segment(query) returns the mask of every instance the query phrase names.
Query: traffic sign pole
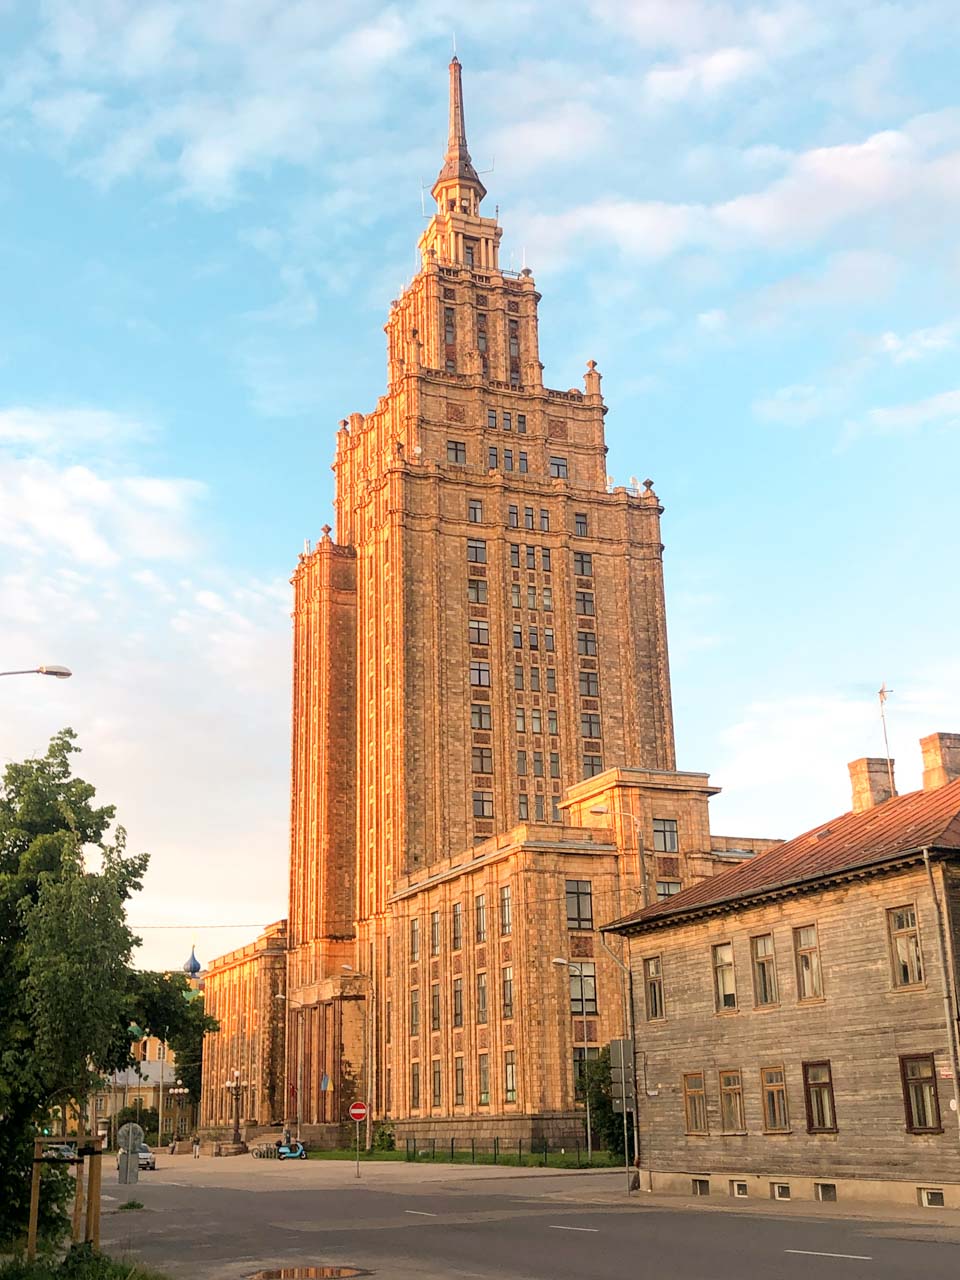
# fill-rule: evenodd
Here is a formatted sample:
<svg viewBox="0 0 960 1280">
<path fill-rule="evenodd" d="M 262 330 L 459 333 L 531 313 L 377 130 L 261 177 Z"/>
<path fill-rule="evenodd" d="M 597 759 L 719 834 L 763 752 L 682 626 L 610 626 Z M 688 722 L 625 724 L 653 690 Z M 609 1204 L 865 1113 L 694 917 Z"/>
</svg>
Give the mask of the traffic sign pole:
<svg viewBox="0 0 960 1280">
<path fill-rule="evenodd" d="M 368 1111 L 368 1105 L 361 1101 L 356 1101 L 350 1105 L 348 1113 L 350 1118 L 356 1123 L 356 1177 L 360 1179 L 360 1125 L 367 1119 Z"/>
</svg>

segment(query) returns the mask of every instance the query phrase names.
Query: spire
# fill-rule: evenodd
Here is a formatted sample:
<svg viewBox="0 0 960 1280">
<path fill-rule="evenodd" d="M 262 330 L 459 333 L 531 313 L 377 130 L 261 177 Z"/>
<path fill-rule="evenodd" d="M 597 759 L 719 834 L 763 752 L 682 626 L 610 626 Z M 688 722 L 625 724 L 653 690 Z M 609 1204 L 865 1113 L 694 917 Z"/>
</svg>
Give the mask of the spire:
<svg viewBox="0 0 960 1280">
<path fill-rule="evenodd" d="M 477 205 L 487 193 L 472 163 L 467 145 L 464 116 L 461 65 L 455 54 L 449 66 L 450 85 L 449 126 L 448 144 L 445 159 L 431 194 L 439 200 L 438 189 L 449 184 L 474 189 Z"/>
</svg>

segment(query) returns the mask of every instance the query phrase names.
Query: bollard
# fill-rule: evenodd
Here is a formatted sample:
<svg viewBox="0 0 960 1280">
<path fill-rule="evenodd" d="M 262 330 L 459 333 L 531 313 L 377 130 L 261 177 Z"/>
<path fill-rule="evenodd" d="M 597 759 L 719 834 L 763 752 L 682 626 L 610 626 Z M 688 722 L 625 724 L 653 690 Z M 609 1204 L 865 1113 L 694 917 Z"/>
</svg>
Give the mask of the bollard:
<svg viewBox="0 0 960 1280">
<path fill-rule="evenodd" d="M 499 1137 L 494 1137 L 493 1144 L 493 1163 L 497 1164 L 499 1160 Z"/>
<path fill-rule="evenodd" d="M 471 1161 L 474 1165 L 476 1162 L 476 1143 L 475 1138 L 471 1138 Z"/>
<path fill-rule="evenodd" d="M 522 1166 L 523 1164 L 522 1146 L 523 1146 L 522 1138 L 518 1140 L 518 1166 Z"/>
</svg>

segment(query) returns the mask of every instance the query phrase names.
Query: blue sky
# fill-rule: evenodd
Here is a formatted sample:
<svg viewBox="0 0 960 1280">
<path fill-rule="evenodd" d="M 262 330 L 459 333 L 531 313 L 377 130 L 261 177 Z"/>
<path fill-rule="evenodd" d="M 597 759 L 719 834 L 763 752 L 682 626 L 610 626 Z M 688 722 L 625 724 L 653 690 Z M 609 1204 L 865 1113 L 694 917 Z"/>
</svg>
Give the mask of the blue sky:
<svg viewBox="0 0 960 1280">
<path fill-rule="evenodd" d="M 902 789 L 919 785 L 919 735 L 960 728 L 957 485 L 960 456 L 960 104 L 955 82 L 959 40 L 954 0 L 789 0 L 756 4 L 699 0 L 487 0 L 486 4 L 156 0 L 0 0 L 0 599 L 2 667 L 64 661 L 77 671 L 72 682 L 4 681 L 1 756 L 18 759 L 70 722 L 86 750 L 80 765 L 154 860 L 133 918 L 145 927 L 144 962 L 160 965 L 227 949 L 285 910 L 288 800 L 289 578 L 299 548 L 329 520 L 335 423 L 383 393 L 385 318 L 390 300 L 415 269 L 422 181 L 429 187 L 443 156 L 451 33 L 463 63 L 470 148 L 504 224 L 503 263 L 532 267 L 541 291 L 541 347 L 549 386 L 578 386 L 587 358 L 603 371 L 612 476 L 653 477 L 662 500 L 679 766 L 709 771 L 725 791 L 713 804 L 716 831 L 790 836 L 847 806 L 846 761 L 882 750 L 875 691 L 888 682 L 891 741 Z"/>
</svg>

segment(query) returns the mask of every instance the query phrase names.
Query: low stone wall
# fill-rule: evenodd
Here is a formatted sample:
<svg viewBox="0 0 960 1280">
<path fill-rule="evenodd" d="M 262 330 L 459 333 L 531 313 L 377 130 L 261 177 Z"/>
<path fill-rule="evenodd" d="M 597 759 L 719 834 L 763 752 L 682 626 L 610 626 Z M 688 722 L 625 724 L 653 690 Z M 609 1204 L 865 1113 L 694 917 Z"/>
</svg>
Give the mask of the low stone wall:
<svg viewBox="0 0 960 1280">
<path fill-rule="evenodd" d="M 491 1147 L 495 1138 L 503 1145 L 515 1144 L 519 1141 L 537 1144 L 545 1141 L 552 1147 L 564 1144 L 575 1145 L 578 1141 L 585 1147 L 586 1138 L 583 1112 L 574 1112 L 549 1116 L 515 1116 L 409 1119 L 393 1122 L 397 1145 L 401 1147 L 407 1139 L 414 1139 L 418 1144 L 428 1139 L 435 1139 L 438 1147 L 449 1146 L 450 1140 L 468 1145 L 472 1139 L 479 1147 Z"/>
</svg>

